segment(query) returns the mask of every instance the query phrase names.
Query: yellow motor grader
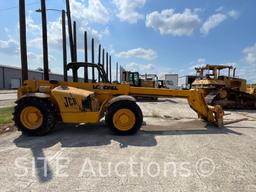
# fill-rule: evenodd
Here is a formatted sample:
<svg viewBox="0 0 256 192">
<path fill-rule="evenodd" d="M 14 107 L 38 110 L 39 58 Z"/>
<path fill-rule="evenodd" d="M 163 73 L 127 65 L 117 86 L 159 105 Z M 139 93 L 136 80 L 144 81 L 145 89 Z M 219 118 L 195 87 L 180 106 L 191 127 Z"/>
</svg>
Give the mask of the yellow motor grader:
<svg viewBox="0 0 256 192">
<path fill-rule="evenodd" d="M 197 78 L 192 84 L 192 89 L 200 90 L 204 94 L 205 98 L 207 104 L 212 105 L 220 105 L 226 109 L 256 109 L 256 95 L 254 94 L 248 93 L 248 89 L 247 87 L 246 80 L 236 77 L 236 68 L 230 65 L 213 65 L 207 64 L 207 65 L 200 67 L 195 68 L 197 75 L 196 73 Z"/>
</svg>

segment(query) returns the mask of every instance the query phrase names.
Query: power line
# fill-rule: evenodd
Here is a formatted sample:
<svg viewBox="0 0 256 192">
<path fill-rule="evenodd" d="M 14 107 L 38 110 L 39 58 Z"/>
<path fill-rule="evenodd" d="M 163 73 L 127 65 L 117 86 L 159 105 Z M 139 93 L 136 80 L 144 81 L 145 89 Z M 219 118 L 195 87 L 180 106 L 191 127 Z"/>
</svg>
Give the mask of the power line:
<svg viewBox="0 0 256 192">
<path fill-rule="evenodd" d="M 18 5 L 16 6 L 5 8 L 0 9 L 0 12 L 9 11 L 10 10 L 17 9 L 20 7 Z M 41 4 L 37 1 L 36 2 L 28 3 L 27 2 L 26 7 L 37 4 Z"/>
</svg>

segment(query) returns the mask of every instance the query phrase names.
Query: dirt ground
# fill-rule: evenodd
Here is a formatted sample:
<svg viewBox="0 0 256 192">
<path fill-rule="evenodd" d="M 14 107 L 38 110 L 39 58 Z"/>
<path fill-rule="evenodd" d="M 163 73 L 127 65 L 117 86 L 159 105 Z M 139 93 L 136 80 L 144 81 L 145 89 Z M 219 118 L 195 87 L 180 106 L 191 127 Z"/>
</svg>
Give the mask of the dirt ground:
<svg viewBox="0 0 256 192">
<path fill-rule="evenodd" d="M 233 120 L 245 117 L 249 120 L 229 125 L 222 129 L 211 126 L 202 121 L 197 119 L 197 115 L 189 107 L 185 99 L 162 99 L 158 102 L 138 102 L 143 111 L 145 124 L 137 135 L 131 136 L 120 136 L 114 135 L 105 127 L 104 120 L 98 125 L 67 125 L 59 124 L 54 132 L 44 137 L 29 137 L 23 136 L 17 131 L 5 133 L 0 136 L 0 191 L 243 191 L 256 191 L 256 111 L 225 111 L 231 115 L 225 116 L 225 120 Z"/>
</svg>

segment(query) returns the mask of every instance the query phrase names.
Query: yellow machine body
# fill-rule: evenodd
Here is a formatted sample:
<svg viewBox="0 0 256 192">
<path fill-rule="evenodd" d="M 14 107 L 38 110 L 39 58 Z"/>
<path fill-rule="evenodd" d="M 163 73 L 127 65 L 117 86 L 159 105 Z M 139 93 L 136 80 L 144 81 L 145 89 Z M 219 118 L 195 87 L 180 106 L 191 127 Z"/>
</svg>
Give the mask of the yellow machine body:
<svg viewBox="0 0 256 192">
<path fill-rule="evenodd" d="M 127 83 L 132 86 L 139 87 L 145 87 L 156 88 L 158 87 L 158 83 L 157 76 L 154 78 L 150 77 L 150 74 L 141 75 L 137 72 L 124 71 L 123 73 L 123 77 L 122 81 Z M 151 75 L 152 77 L 152 74 Z"/>
<path fill-rule="evenodd" d="M 251 84 L 247 85 L 247 87 L 246 92 L 250 94 L 256 95 L 256 84 Z"/>
<path fill-rule="evenodd" d="M 140 129 L 143 123 L 143 114 L 134 97 L 186 97 L 190 106 L 197 113 L 199 117 L 218 126 L 223 126 L 223 109 L 219 106 L 208 106 L 205 101 L 203 95 L 200 91 L 192 90 L 182 91 L 184 90 L 159 89 L 155 88 L 159 81 L 146 77 L 143 81 L 138 72 L 124 72 L 125 77 L 124 84 L 112 84 L 111 75 L 111 57 L 107 54 L 105 67 L 103 59 L 102 65 L 100 61 L 101 45 L 98 52 L 99 60 L 96 65 L 94 61 L 94 44 L 92 43 L 91 54 L 92 52 L 91 62 L 76 62 L 76 46 L 71 46 L 74 39 L 70 39 L 70 46 L 72 62 L 68 64 L 65 60 L 65 52 L 63 55 L 64 67 L 64 82 L 53 81 L 49 81 L 49 66 L 45 59 L 47 59 L 47 40 L 44 44 L 44 80 L 28 80 L 26 37 L 25 33 L 26 29 L 25 13 L 26 13 L 24 1 L 20 1 L 20 32 L 22 80 L 22 86 L 18 91 L 18 98 L 13 115 L 14 122 L 18 130 L 26 135 L 41 136 L 53 131 L 57 122 L 72 123 L 98 123 L 104 117 L 107 126 L 114 131 L 121 134 L 134 134 Z M 90 83 L 78 83 L 78 69 L 84 68 L 84 81 Z M 68 70 L 72 70 L 73 78 L 73 82 L 67 82 Z M 92 69 L 92 79 L 88 80 L 88 68 Z M 95 68 L 98 72 L 97 81 L 95 78 Z M 85 54 L 88 55 L 88 50 L 85 45 Z M 103 51 L 103 58 L 105 58 L 105 52 Z M 63 48 L 65 48 L 65 42 L 63 42 Z"/>
<path fill-rule="evenodd" d="M 204 94 L 205 98 L 207 104 L 212 105 L 220 105 L 224 108 L 231 109 L 252 109 L 256 108 L 256 97 L 253 95 L 254 91 L 253 87 L 248 88 L 245 79 L 237 78 L 235 75 L 236 68 L 232 66 L 218 65 L 209 65 L 196 68 L 197 75 L 197 79 L 192 83 L 192 88 L 200 91 Z"/>
<path fill-rule="evenodd" d="M 223 122 L 223 110 L 218 106 L 209 106 L 205 103 L 202 92 L 194 90 L 179 90 L 163 89 L 151 88 L 133 87 L 129 85 L 123 84 L 92 83 L 62 82 L 50 83 L 50 81 L 38 80 L 40 81 L 28 80 L 24 82 L 24 84 L 18 91 L 18 98 L 22 98 L 28 96 L 38 95 L 42 94 L 54 103 L 60 114 L 63 122 L 68 123 L 97 123 L 104 115 L 109 105 L 118 97 L 125 95 L 146 96 L 169 97 L 182 97 L 187 98 L 189 105 L 194 111 L 198 113 L 198 116 L 216 125 L 222 126 Z M 86 108 L 82 102 L 89 98 L 90 107 Z"/>
<path fill-rule="evenodd" d="M 246 92 L 247 89 L 246 80 L 237 78 L 222 77 L 221 79 L 196 79 L 192 84 L 192 85 L 194 88 L 203 89 L 210 89 L 218 87 L 222 87 L 231 88 L 242 92 Z"/>
<path fill-rule="evenodd" d="M 140 80 L 141 82 L 141 87 L 151 87 L 152 88 L 156 87 L 156 82 L 151 80 L 146 80 L 142 79 Z"/>
<path fill-rule="evenodd" d="M 97 123 L 100 119 L 100 114 L 99 103 L 93 92 L 80 89 L 74 87 L 66 86 L 58 86 L 51 90 L 51 94 L 53 98 L 57 103 L 63 122 L 68 123 Z"/>
</svg>

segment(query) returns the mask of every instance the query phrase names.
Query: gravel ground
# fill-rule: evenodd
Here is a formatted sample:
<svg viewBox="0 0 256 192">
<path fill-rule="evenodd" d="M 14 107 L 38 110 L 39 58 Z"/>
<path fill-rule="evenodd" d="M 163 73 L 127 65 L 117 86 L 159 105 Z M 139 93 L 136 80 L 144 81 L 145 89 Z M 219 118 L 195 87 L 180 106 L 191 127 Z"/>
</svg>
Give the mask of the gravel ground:
<svg viewBox="0 0 256 192">
<path fill-rule="evenodd" d="M 17 91 L 15 90 L 0 90 L 0 108 L 8 107 L 16 105 L 14 104 L 16 103 L 14 103 L 17 97 Z"/>
<path fill-rule="evenodd" d="M 247 117 L 247 121 L 231 124 L 222 129 L 212 127 L 197 119 L 196 115 L 188 106 L 185 99 L 173 99 L 169 100 L 161 100 L 157 103 L 139 102 L 145 117 L 145 123 L 138 135 L 121 137 L 111 134 L 102 121 L 99 125 L 65 125 L 59 124 L 54 132 L 44 137 L 24 137 L 17 131 L 0 135 L 0 191 L 243 191 L 256 191 L 256 111 L 230 111 L 231 115 L 225 117 L 229 120 Z"/>
</svg>

